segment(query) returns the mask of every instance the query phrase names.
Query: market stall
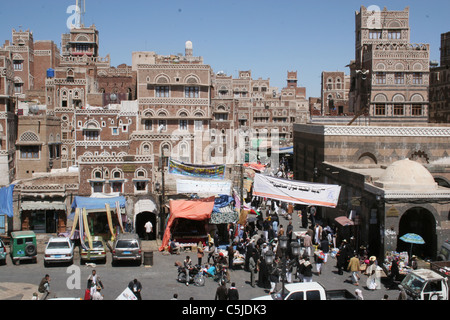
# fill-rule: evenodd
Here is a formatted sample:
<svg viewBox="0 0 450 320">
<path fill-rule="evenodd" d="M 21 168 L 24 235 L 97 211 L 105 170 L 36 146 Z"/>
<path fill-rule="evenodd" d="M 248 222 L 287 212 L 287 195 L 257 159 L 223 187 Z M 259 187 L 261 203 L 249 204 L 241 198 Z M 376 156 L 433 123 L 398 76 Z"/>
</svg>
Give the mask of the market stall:
<svg viewBox="0 0 450 320">
<path fill-rule="evenodd" d="M 187 200 L 171 200 L 169 203 L 169 208 L 170 212 L 162 243 L 159 249 L 161 252 L 167 247 L 172 236 L 177 236 L 178 234 L 179 239 L 174 239 L 175 241 L 180 240 L 185 242 L 188 238 L 194 243 L 198 243 L 199 239 L 204 241 L 207 237 L 206 226 L 211 216 L 213 210 L 215 197 L 208 197 L 210 198 Z M 201 225 L 205 226 L 202 233 Z"/>
<path fill-rule="evenodd" d="M 76 196 L 72 204 L 72 211 L 68 218 L 69 219 L 74 221 L 71 236 L 77 235 L 75 231 L 79 217 L 83 218 L 80 221 L 79 226 L 83 225 L 85 231 L 89 231 L 89 235 L 99 235 L 106 239 L 114 237 L 118 231 L 123 231 L 123 223 L 126 218 L 125 205 L 126 207 L 126 200 L 124 196 L 110 197 L 86 197 Z"/>
<path fill-rule="evenodd" d="M 387 251 L 385 255 L 385 258 L 382 265 L 383 270 L 386 274 L 390 274 L 390 272 L 392 265 L 393 261 L 397 261 L 399 272 L 400 277 L 403 277 L 407 275 L 411 270 L 409 266 L 409 259 L 408 252 Z"/>
</svg>

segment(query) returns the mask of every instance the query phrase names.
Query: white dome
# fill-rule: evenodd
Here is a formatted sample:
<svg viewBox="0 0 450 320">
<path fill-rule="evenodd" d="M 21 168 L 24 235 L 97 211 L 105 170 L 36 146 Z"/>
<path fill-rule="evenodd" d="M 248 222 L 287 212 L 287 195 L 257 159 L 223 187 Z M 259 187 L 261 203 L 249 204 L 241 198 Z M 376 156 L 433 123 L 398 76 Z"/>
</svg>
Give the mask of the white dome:
<svg viewBox="0 0 450 320">
<path fill-rule="evenodd" d="M 191 41 L 187 41 L 185 44 L 185 48 L 188 49 L 193 49 L 193 43 Z"/>
<path fill-rule="evenodd" d="M 438 186 L 430 172 L 421 164 L 415 161 L 406 159 L 397 161 L 388 166 L 385 171 L 375 183 L 375 185 L 388 189 L 397 189 L 420 190 L 427 189 L 425 190 L 436 189 Z"/>
</svg>

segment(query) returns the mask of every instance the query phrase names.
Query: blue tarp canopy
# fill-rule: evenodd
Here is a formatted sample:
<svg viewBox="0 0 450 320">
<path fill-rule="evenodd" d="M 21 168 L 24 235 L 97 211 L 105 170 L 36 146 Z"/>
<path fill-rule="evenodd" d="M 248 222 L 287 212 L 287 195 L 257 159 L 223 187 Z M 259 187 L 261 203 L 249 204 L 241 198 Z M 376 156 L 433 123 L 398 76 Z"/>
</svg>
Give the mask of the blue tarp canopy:
<svg viewBox="0 0 450 320">
<path fill-rule="evenodd" d="M 213 210 L 213 212 L 220 212 L 220 209 L 225 207 L 229 206 L 232 201 L 234 201 L 234 199 L 232 196 L 226 195 L 219 195 L 219 196 L 215 198 Z"/>
<path fill-rule="evenodd" d="M 13 194 L 14 186 L 16 185 L 11 185 L 7 187 L 5 187 L 0 189 L 0 215 L 6 215 L 9 217 L 13 217 L 14 213 L 13 212 Z"/>
<path fill-rule="evenodd" d="M 88 211 L 91 210 L 102 210 L 102 209 L 106 210 L 105 206 L 108 203 L 111 209 L 116 209 L 116 203 L 118 200 L 120 208 L 125 208 L 126 204 L 126 200 L 124 196 L 112 197 L 101 198 L 89 197 L 84 197 L 76 196 L 72 204 L 72 212 L 68 218 L 73 220 L 76 207 L 81 209 L 84 208 Z"/>
</svg>

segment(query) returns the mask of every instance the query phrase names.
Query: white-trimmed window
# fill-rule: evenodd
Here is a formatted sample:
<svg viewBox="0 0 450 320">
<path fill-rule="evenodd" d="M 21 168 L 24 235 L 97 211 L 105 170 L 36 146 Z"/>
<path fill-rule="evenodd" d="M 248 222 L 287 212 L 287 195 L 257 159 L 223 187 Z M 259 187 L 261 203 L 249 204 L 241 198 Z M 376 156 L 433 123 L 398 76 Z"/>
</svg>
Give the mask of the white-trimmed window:
<svg viewBox="0 0 450 320">
<path fill-rule="evenodd" d="M 179 120 L 179 129 L 183 131 L 187 131 L 188 129 L 188 120 L 184 119 L 180 119 L 182 120 Z"/>
<path fill-rule="evenodd" d="M 91 183 L 92 187 L 92 192 L 95 193 L 103 193 L 104 191 L 104 183 L 100 181 L 96 181 Z"/>
<path fill-rule="evenodd" d="M 17 71 L 22 71 L 23 69 L 23 62 L 25 61 L 21 60 L 13 60 L 14 70 Z"/>
<path fill-rule="evenodd" d="M 40 157 L 40 146 L 21 146 L 20 149 L 20 158 L 23 159 L 39 159 Z"/>
<path fill-rule="evenodd" d="M 152 129 L 153 121 L 151 120 L 145 120 L 144 123 L 144 127 L 146 131 L 151 131 Z"/>
<path fill-rule="evenodd" d="M 84 132 L 85 140 L 88 141 L 92 141 L 99 140 L 99 131 L 97 130 L 85 130 Z"/>
<path fill-rule="evenodd" d="M 422 116 L 423 114 L 423 106 L 420 104 L 413 104 L 411 109 L 412 115 L 413 116 Z"/>
<path fill-rule="evenodd" d="M 403 84 L 405 83 L 405 79 L 404 74 L 403 72 L 396 72 L 395 75 L 395 84 Z"/>
<path fill-rule="evenodd" d="M 384 104 L 376 104 L 375 107 L 375 115 L 386 115 L 386 105 Z"/>
<path fill-rule="evenodd" d="M 185 98 L 199 98 L 199 87 L 189 86 L 190 87 L 185 87 Z"/>
<path fill-rule="evenodd" d="M 155 89 L 155 96 L 158 97 L 170 97 L 170 91 L 169 86 L 156 86 Z"/>
</svg>

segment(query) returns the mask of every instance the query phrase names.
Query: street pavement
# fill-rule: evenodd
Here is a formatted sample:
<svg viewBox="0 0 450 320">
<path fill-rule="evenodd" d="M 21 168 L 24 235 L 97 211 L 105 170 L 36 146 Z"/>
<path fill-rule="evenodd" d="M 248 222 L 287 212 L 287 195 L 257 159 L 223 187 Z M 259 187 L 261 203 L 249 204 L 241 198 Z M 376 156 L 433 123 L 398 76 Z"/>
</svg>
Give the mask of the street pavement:
<svg viewBox="0 0 450 320">
<path fill-rule="evenodd" d="M 204 287 L 190 286 L 177 282 L 177 268 L 174 264 L 178 261 L 182 262 L 187 254 L 195 262 L 197 261 L 196 252 L 183 252 L 179 255 L 167 255 L 158 251 L 159 241 L 143 241 L 143 252 L 153 251 L 153 262 L 151 266 L 142 265 L 138 266 L 126 263 L 115 267 L 111 266 L 110 253 L 107 263 L 93 266 L 87 265 L 80 266 L 79 261 L 75 260 L 73 267 L 64 266 L 44 267 L 42 254 L 38 255 L 38 264 L 24 263 L 15 267 L 8 258 L 6 265 L 0 267 L 0 300 L 31 300 L 43 276 L 48 273 L 51 278 L 51 293 L 49 298 L 63 298 L 72 297 L 83 298 L 87 279 L 94 267 L 106 288 L 102 292 L 105 300 L 115 300 L 127 286 L 129 282 L 135 278 L 141 282 L 143 287 L 142 294 L 143 300 L 170 300 L 176 292 L 179 300 L 214 300 L 215 294 L 218 284 L 212 278 L 208 278 Z M 370 291 L 365 285 L 367 277 L 362 274 L 359 287 L 350 283 L 350 272 L 344 271 L 344 275 L 339 275 L 335 266 L 337 261 L 329 256 L 327 263 L 323 266 L 321 276 L 313 274 L 313 281 L 319 282 L 327 289 L 346 289 L 354 293 L 356 289 L 361 289 L 365 300 L 381 300 L 386 293 L 390 300 L 396 300 L 399 293 L 398 289 L 389 290 L 383 278 L 380 290 Z M 241 269 L 230 271 L 231 282 L 235 282 L 242 301 L 269 294 L 268 290 L 258 286 L 254 288 L 250 286 L 250 273 Z M 302 231 L 298 217 L 294 214 L 293 221 L 294 231 Z M 73 281 L 74 272 L 78 272 L 78 286 L 70 285 Z M 288 221 L 280 216 L 280 222 L 286 230 Z M 277 288 L 281 290 L 281 283 L 278 283 Z M 207 263 L 204 257 L 202 263 Z"/>
</svg>

